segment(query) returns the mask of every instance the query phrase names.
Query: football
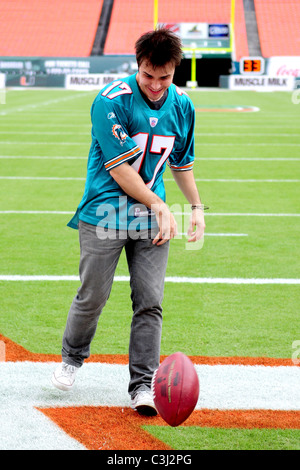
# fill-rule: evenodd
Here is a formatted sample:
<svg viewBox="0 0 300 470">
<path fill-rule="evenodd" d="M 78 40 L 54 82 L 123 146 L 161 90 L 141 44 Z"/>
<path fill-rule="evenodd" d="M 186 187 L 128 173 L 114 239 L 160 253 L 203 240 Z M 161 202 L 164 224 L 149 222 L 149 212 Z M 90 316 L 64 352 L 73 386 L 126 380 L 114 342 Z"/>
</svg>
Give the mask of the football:
<svg viewBox="0 0 300 470">
<path fill-rule="evenodd" d="M 175 427 L 183 423 L 190 415 L 193 411 L 197 403 L 200 390 L 200 384 L 196 370 L 191 360 L 186 355 L 181 352 L 176 352 L 167 357 L 160 365 L 153 375 L 152 384 L 152 389 L 154 401 L 157 410 L 161 417 L 171 426 Z"/>
</svg>

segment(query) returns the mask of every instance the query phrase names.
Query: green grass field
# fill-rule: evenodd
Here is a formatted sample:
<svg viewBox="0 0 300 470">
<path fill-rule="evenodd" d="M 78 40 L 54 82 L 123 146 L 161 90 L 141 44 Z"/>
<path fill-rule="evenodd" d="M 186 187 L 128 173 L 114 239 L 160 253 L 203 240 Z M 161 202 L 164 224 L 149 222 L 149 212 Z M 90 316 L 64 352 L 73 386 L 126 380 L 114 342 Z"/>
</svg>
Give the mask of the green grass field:
<svg viewBox="0 0 300 470">
<path fill-rule="evenodd" d="M 299 192 L 300 172 L 300 105 L 292 104 L 291 93 L 267 93 L 220 91 L 189 91 L 197 110 L 195 175 L 202 201 L 210 207 L 206 217 L 206 235 L 202 250 L 188 250 L 185 235 L 172 241 L 167 276 L 198 278 L 198 283 L 166 283 L 164 305 L 164 322 L 161 354 L 169 354 L 179 349 L 188 355 L 292 358 L 292 342 L 300 340 L 299 321 L 299 284 L 283 283 L 285 279 L 300 279 L 299 252 L 300 204 Z M 7 90 L 5 105 L 0 105 L 0 201 L 1 239 L 0 280 L 1 300 L 0 333 L 33 352 L 60 354 L 61 340 L 69 307 L 78 285 L 75 281 L 8 281 L 4 276 L 15 275 L 60 276 L 77 275 L 79 255 L 78 233 L 66 226 L 82 196 L 90 141 L 90 107 L 96 92 L 74 92 L 62 90 Z M 299 449 L 299 430 L 217 430 L 210 427 L 152 430 L 176 449 Z M 127 282 L 116 282 L 92 345 L 92 354 L 127 354 L 131 316 L 130 292 Z M 173 181 L 168 168 L 165 174 L 168 205 L 183 209 L 186 202 Z M 228 109 L 233 106 L 256 106 L 259 112 L 233 112 Z M 256 283 L 214 283 L 218 279 L 256 279 Z M 116 275 L 128 275 L 125 257 L 121 257 Z M 178 224 L 185 230 L 187 217 L 177 214 Z M 201 108 L 209 108 L 213 112 L 201 112 Z M 268 284 L 258 282 L 268 278 Z M 206 283 L 200 281 L 204 278 L 211 280 Z M 222 112 L 214 112 L 219 107 Z"/>
</svg>

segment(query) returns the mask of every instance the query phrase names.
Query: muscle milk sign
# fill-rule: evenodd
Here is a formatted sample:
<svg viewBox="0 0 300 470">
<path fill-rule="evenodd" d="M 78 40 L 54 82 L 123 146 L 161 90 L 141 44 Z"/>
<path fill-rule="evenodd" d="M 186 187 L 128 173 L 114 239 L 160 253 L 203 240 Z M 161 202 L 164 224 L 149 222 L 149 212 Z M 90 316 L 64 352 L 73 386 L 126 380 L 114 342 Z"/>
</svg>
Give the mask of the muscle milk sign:
<svg viewBox="0 0 300 470">
<path fill-rule="evenodd" d="M 263 76 L 255 77 L 251 76 L 247 77 L 244 75 L 231 75 L 229 78 L 229 88 L 235 90 L 244 90 L 267 91 L 290 91 L 294 90 L 295 81 L 294 77 L 286 77 L 286 78 L 270 76 Z"/>
<path fill-rule="evenodd" d="M 110 74 L 91 74 L 81 75 L 83 74 L 75 75 L 66 75 L 65 86 L 66 89 L 79 90 L 100 90 L 106 85 L 114 80 L 124 78 L 127 74 L 114 73 Z"/>
</svg>

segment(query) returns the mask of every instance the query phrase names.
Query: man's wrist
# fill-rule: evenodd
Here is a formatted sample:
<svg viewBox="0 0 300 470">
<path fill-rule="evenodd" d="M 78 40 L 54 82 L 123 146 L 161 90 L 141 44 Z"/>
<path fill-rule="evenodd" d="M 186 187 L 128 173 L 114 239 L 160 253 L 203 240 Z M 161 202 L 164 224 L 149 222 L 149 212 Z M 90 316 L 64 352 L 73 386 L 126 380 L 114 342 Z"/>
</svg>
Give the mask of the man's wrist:
<svg viewBox="0 0 300 470">
<path fill-rule="evenodd" d="M 207 210 L 210 208 L 208 207 L 203 204 L 192 204 L 191 207 L 192 210 L 203 210 L 201 211 Z"/>
</svg>

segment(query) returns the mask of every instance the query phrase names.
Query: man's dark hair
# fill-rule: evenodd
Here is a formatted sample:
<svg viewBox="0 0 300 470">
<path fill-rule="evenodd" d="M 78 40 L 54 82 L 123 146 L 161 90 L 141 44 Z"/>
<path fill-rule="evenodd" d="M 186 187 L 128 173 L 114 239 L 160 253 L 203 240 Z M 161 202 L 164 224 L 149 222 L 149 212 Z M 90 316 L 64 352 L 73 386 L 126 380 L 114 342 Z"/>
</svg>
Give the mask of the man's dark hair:
<svg viewBox="0 0 300 470">
<path fill-rule="evenodd" d="M 156 67 L 163 66 L 167 63 L 172 62 L 176 68 L 180 64 L 182 57 L 182 46 L 180 38 L 170 30 L 162 27 L 144 34 L 137 40 L 135 45 L 136 53 L 136 59 L 139 67 L 143 60 L 149 61 L 154 68 Z"/>
</svg>

